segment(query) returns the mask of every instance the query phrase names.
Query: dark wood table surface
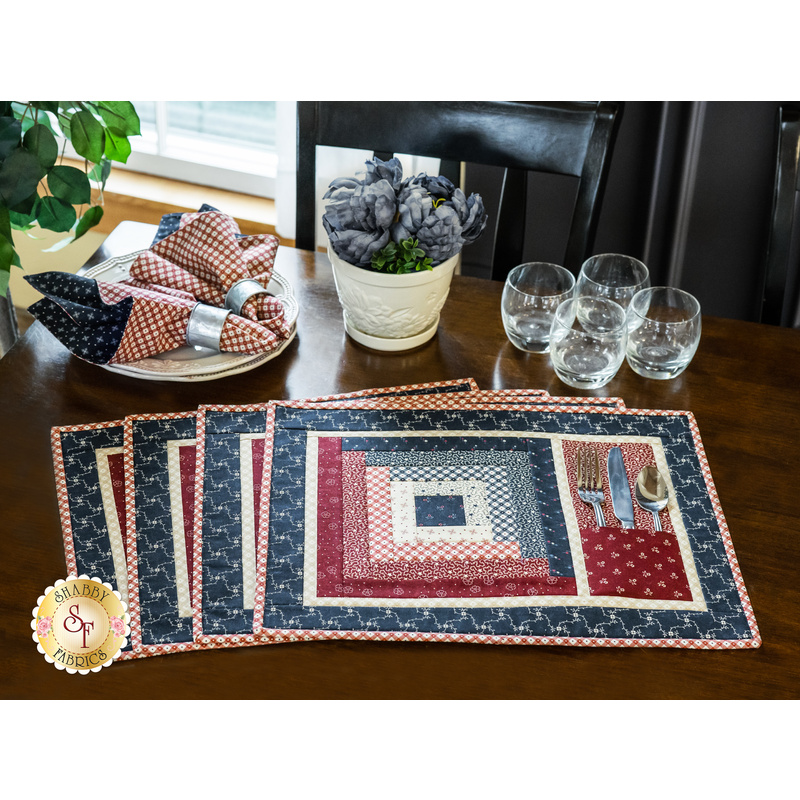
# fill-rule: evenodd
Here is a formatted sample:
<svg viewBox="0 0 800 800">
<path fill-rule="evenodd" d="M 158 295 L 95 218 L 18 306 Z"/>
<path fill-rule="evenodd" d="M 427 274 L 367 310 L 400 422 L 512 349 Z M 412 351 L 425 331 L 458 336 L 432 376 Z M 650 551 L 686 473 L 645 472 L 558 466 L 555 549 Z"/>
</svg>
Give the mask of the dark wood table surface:
<svg viewBox="0 0 800 800">
<path fill-rule="evenodd" d="M 411 643 L 313 642 L 172 655 L 116 664 L 98 674 L 70 675 L 45 662 L 32 639 L 31 612 L 44 589 L 66 574 L 50 449 L 50 427 L 117 419 L 133 413 L 189 411 L 204 403 L 247 403 L 312 396 L 376 387 L 471 377 L 483 388 L 540 388 L 557 395 L 582 395 L 557 380 L 546 356 L 520 353 L 506 340 L 500 317 L 501 284 L 456 276 L 435 339 L 410 353 L 383 354 L 365 349 L 346 337 L 327 257 L 281 247 L 275 267 L 292 282 L 301 307 L 297 338 L 280 357 L 247 373 L 203 383 L 141 381 L 107 371 L 73 357 L 37 322 L 0 362 L 0 409 L 3 416 L 0 443 L 0 587 L 2 652 L 0 682 L 4 699 L 96 698 L 433 699 L 647 699 L 794 699 L 800 697 L 800 617 L 798 613 L 800 546 L 800 331 L 705 317 L 700 348 L 688 371 L 672 381 L 651 381 L 635 375 L 625 363 L 611 384 L 591 394 L 621 396 L 630 408 L 679 409 L 694 412 L 763 641 L 759 650 L 717 651 Z M 125 222 L 112 233 L 90 263 L 149 246 L 154 227 Z"/>
</svg>

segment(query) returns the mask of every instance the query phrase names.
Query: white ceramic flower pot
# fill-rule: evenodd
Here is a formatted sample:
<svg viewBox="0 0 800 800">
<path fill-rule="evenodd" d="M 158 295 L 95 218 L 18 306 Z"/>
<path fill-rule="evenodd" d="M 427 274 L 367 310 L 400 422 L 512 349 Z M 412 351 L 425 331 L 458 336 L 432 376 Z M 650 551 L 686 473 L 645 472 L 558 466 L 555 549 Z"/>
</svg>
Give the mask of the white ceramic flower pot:
<svg viewBox="0 0 800 800">
<path fill-rule="evenodd" d="M 438 327 L 440 312 L 448 295 L 452 277 L 459 260 L 458 255 L 429 270 L 400 275 L 377 272 L 357 267 L 341 260 L 329 245 L 328 255 L 331 262 L 338 295 L 343 309 L 346 330 L 353 339 L 370 348 L 387 351 L 400 351 L 424 344 L 434 336 Z"/>
</svg>

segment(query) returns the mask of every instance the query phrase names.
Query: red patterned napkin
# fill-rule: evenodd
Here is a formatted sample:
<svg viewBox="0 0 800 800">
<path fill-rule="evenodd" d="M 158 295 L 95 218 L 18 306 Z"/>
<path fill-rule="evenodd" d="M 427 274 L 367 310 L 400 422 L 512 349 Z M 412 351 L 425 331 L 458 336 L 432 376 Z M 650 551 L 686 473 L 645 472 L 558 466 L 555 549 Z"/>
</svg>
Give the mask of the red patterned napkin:
<svg viewBox="0 0 800 800">
<path fill-rule="evenodd" d="M 237 223 L 229 216 L 216 210 L 183 215 L 177 231 L 153 244 L 150 249 L 138 255 L 130 269 L 131 285 L 158 290 L 178 289 L 189 293 L 204 303 L 225 308 L 227 292 L 240 280 L 254 280 L 266 288 L 271 277 L 278 244 L 277 237 L 267 234 L 241 237 Z M 282 338 L 288 338 L 290 332 L 284 318 L 284 307 L 278 298 L 265 294 L 255 294 L 244 303 L 238 314 L 266 326 Z"/>
<path fill-rule="evenodd" d="M 187 345 L 187 331 L 193 311 L 206 308 L 190 295 L 176 291 L 167 294 L 129 285 L 105 282 L 69 273 L 49 272 L 26 277 L 27 281 L 46 296 L 30 307 L 30 312 L 38 319 L 75 355 L 96 364 L 132 362 Z M 229 313 L 220 326 L 219 351 L 255 354 L 269 353 L 281 346 L 284 339 L 258 322 Z M 212 309 L 219 317 L 225 313 Z"/>
</svg>

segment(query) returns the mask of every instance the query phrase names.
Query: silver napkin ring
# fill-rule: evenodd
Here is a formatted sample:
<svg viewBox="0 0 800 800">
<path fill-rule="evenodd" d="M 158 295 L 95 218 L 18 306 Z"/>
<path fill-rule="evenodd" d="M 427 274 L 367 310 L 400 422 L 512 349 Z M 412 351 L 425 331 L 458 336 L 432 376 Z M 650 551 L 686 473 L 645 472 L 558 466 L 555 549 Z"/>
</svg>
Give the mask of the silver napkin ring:
<svg viewBox="0 0 800 800">
<path fill-rule="evenodd" d="M 230 309 L 223 309 L 198 302 L 193 308 L 189 318 L 186 333 L 186 341 L 188 345 L 207 348 L 219 352 L 221 335 L 227 318 L 230 313 Z"/>
<path fill-rule="evenodd" d="M 257 280 L 245 278 L 238 281 L 232 285 L 226 294 L 225 301 L 225 307 L 231 310 L 235 314 L 240 315 L 244 305 L 252 296 L 268 292 Z"/>
</svg>

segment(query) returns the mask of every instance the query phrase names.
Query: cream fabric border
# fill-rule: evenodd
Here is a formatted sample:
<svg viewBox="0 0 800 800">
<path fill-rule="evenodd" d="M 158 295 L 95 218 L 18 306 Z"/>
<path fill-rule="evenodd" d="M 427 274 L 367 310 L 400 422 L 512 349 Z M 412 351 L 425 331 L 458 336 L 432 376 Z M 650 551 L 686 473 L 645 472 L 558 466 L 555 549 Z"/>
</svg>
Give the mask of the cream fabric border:
<svg viewBox="0 0 800 800">
<path fill-rule="evenodd" d="M 168 468 L 173 542 L 175 565 L 175 572 L 179 617 L 192 617 L 191 593 L 189 584 L 188 567 L 187 559 L 180 471 L 180 447 L 196 445 L 196 439 L 167 440 Z"/>
<path fill-rule="evenodd" d="M 111 547 L 111 552 L 117 588 L 121 596 L 122 601 L 128 605 L 129 601 L 126 556 L 118 517 L 108 461 L 111 455 L 121 455 L 124 451 L 124 447 L 112 447 L 95 449 L 96 462 L 106 524 Z"/>
<path fill-rule="evenodd" d="M 253 610 L 255 606 L 256 584 L 256 538 L 254 504 L 255 496 L 253 485 L 253 441 L 266 438 L 264 433 L 240 434 L 240 469 L 241 491 L 242 550 L 243 609 L 248 610 Z"/>
<path fill-rule="evenodd" d="M 304 606 L 322 605 L 316 595 L 317 579 L 317 516 L 318 494 L 318 436 L 308 433 L 306 448 L 305 505 L 305 538 L 303 576 L 303 602 Z"/>
<path fill-rule="evenodd" d="M 661 440 L 657 437 L 631 436 L 602 436 L 604 440 L 613 444 L 644 443 L 653 447 L 657 466 L 665 477 L 670 495 L 668 509 L 680 550 L 693 599 L 688 601 L 650 600 L 612 596 L 591 596 L 589 592 L 578 527 L 569 491 L 569 484 L 561 448 L 556 446 L 562 440 L 595 441 L 600 437 L 593 435 L 563 434 L 534 431 L 487 431 L 465 430 L 365 431 L 307 431 L 306 462 L 304 572 L 303 603 L 308 606 L 371 607 L 445 607 L 454 608 L 507 607 L 546 607 L 551 606 L 624 608 L 649 610 L 707 611 L 687 534 L 677 503 Z M 376 437 L 387 438 L 444 436 L 451 437 L 519 437 L 548 439 L 552 441 L 556 476 L 576 575 L 577 595 L 565 596 L 558 595 L 480 598 L 372 598 L 368 596 L 318 597 L 316 593 L 317 503 L 316 471 L 318 459 L 318 439 L 324 437 Z"/>
</svg>

